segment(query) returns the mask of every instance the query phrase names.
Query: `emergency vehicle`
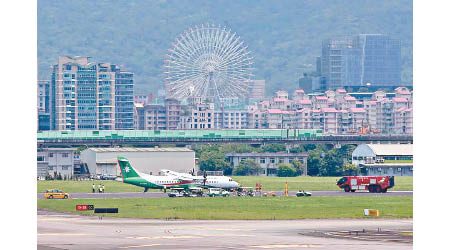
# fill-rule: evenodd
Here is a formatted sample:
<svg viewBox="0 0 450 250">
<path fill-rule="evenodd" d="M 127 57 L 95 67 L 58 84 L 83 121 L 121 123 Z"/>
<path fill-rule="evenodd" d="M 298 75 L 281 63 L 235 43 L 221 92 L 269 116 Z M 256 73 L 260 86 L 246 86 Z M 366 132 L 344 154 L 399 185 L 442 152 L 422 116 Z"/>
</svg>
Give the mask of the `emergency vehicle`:
<svg viewBox="0 0 450 250">
<path fill-rule="evenodd" d="M 343 188 L 345 192 L 354 192 L 357 190 L 367 190 L 372 193 L 383 193 L 387 192 L 387 189 L 394 187 L 394 176 L 345 176 L 338 180 L 337 185 L 339 188 Z"/>
</svg>

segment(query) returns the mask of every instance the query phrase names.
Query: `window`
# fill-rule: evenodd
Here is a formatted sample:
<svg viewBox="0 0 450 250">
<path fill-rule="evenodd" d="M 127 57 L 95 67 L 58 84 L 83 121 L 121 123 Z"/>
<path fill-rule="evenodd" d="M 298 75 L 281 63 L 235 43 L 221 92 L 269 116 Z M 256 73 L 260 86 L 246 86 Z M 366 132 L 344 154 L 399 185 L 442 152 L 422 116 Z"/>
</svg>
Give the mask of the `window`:
<svg viewBox="0 0 450 250">
<path fill-rule="evenodd" d="M 38 162 L 41 161 L 45 161 L 45 160 L 44 156 L 37 156 L 37 160 Z"/>
<path fill-rule="evenodd" d="M 53 153 L 49 153 L 49 157 L 53 158 L 51 157 L 53 157 Z"/>
<path fill-rule="evenodd" d="M 64 165 L 66 166 L 62 166 L 62 170 L 68 170 L 70 166 Z"/>
<path fill-rule="evenodd" d="M 289 159 L 289 163 L 292 163 L 294 159 L 295 158 L 290 157 Z"/>
<path fill-rule="evenodd" d="M 265 158 L 260 158 L 260 162 L 261 164 L 265 164 Z"/>
<path fill-rule="evenodd" d="M 48 166 L 48 170 L 53 170 L 54 167 L 52 166 Z"/>
<path fill-rule="evenodd" d="M 283 158 L 279 158 L 279 163 L 284 163 L 284 159 Z"/>
<path fill-rule="evenodd" d="M 275 163 L 275 158 L 270 158 L 270 162 L 273 163 Z"/>
<path fill-rule="evenodd" d="M 68 157 L 68 153 L 62 153 L 62 157 L 67 158 Z"/>
</svg>

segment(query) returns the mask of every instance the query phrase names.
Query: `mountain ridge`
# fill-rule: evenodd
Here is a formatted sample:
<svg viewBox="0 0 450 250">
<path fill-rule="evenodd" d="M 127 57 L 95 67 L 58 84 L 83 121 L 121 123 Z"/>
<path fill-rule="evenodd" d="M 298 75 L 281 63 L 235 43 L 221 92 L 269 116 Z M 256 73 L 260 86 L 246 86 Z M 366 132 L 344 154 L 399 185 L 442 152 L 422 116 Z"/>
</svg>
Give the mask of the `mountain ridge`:
<svg viewBox="0 0 450 250">
<path fill-rule="evenodd" d="M 92 57 L 92 61 L 109 62 L 120 65 L 135 74 L 135 94 L 148 94 L 164 87 L 163 80 L 163 60 L 171 43 L 182 33 L 190 27 L 207 23 L 224 26 L 230 29 L 247 44 L 254 60 L 254 79 L 266 79 L 266 96 L 281 88 L 291 91 L 298 86 L 298 79 L 306 72 L 315 71 L 315 58 L 321 54 L 321 43 L 323 39 L 357 35 L 364 33 L 383 33 L 402 40 L 402 84 L 411 84 L 413 80 L 412 69 L 413 56 L 412 51 L 412 1 L 381 1 L 365 0 L 315 1 L 311 0 L 299 1 L 290 0 L 278 1 L 260 1 L 256 4 L 252 1 L 203 1 L 199 0 L 159 1 L 92 1 L 85 0 L 72 1 L 54 1 L 38 0 L 38 64 L 39 80 L 50 79 L 50 66 L 56 63 L 59 55 L 83 55 Z"/>
</svg>

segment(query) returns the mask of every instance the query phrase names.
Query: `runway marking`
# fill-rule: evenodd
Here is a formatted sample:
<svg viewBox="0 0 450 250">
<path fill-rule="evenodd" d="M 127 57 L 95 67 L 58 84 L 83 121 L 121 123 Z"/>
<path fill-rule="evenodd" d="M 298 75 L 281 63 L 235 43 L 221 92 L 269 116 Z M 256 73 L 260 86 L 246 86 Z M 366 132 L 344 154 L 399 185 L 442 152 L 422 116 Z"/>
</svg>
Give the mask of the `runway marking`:
<svg viewBox="0 0 450 250">
<path fill-rule="evenodd" d="M 300 244 L 302 245 L 295 244 L 289 245 L 285 244 L 281 245 L 282 244 L 278 245 L 266 245 L 256 246 L 252 246 L 250 247 L 257 248 L 271 249 L 276 248 L 322 248 L 323 246 L 324 245 L 310 244 Z"/>
<path fill-rule="evenodd" d="M 146 245 L 137 245 L 133 246 L 121 247 L 118 248 L 133 248 L 148 247 L 155 246 L 159 246 L 162 244 L 148 244 Z"/>
<path fill-rule="evenodd" d="M 43 218 L 39 219 L 39 218 L 36 220 L 41 221 L 60 221 L 75 220 L 80 220 L 77 218 Z"/>
<path fill-rule="evenodd" d="M 200 236 L 183 236 L 179 235 L 181 236 L 130 236 L 125 238 L 134 239 L 182 239 L 203 238 Z"/>
<path fill-rule="evenodd" d="M 254 229 L 247 229 L 231 228 L 192 228 L 192 230 L 199 230 L 212 231 L 210 230 L 219 231 L 254 231 Z"/>
<path fill-rule="evenodd" d="M 79 233 L 39 233 L 36 235 L 41 236 L 86 236 L 91 234 Z"/>
<path fill-rule="evenodd" d="M 211 237 L 253 237 L 256 235 L 240 234 L 208 234 L 210 235 L 206 234 L 206 235 L 204 234 L 200 236 Z"/>
</svg>

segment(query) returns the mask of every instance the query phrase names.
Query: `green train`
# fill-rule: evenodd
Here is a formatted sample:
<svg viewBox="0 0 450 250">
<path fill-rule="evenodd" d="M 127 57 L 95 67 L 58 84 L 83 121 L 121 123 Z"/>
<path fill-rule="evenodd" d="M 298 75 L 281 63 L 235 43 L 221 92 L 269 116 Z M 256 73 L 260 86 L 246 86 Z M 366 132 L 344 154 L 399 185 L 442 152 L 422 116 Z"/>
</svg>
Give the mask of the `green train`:
<svg viewBox="0 0 450 250">
<path fill-rule="evenodd" d="M 159 131 L 147 130 L 93 130 L 71 131 L 41 131 L 37 133 L 37 139 L 40 140 L 121 140 L 156 140 L 160 139 L 169 140 L 182 140 L 186 139 L 190 140 L 201 139 L 304 139 L 320 137 L 322 136 L 322 130 L 308 129 L 222 129 L 220 130 L 163 130 Z"/>
</svg>

